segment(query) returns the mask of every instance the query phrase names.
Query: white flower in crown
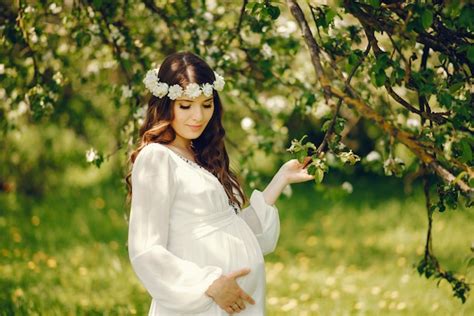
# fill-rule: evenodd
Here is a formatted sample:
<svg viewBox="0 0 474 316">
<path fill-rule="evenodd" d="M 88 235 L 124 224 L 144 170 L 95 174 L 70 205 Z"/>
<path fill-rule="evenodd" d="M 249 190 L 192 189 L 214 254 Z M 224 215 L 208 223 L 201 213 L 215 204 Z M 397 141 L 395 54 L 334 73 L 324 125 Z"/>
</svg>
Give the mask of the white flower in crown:
<svg viewBox="0 0 474 316">
<path fill-rule="evenodd" d="M 206 83 L 204 84 L 203 84 L 202 88 L 203 94 L 207 97 L 208 97 L 212 96 L 213 92 L 212 89 L 213 91 L 213 85 L 209 84 L 210 83 Z"/>
<path fill-rule="evenodd" d="M 158 74 L 157 69 L 152 69 L 147 72 L 145 77 L 143 80 L 143 82 L 148 89 L 151 90 L 151 89 L 158 80 Z"/>
<path fill-rule="evenodd" d="M 152 94 L 160 98 L 164 96 L 168 93 L 168 84 L 161 82 L 159 82 L 158 73 L 158 69 L 153 69 L 148 71 L 144 79 L 143 78 L 143 82 L 147 88 L 148 89 L 152 92 Z"/>
<path fill-rule="evenodd" d="M 216 79 L 213 84 L 214 89 L 218 90 L 216 91 L 221 91 L 223 89 L 225 82 L 223 77 L 218 74 L 219 73 L 214 72 Z"/>
<path fill-rule="evenodd" d="M 185 95 L 191 98 L 195 98 L 201 95 L 201 91 L 200 86 L 196 83 L 189 83 L 186 88 L 184 92 Z"/>
<path fill-rule="evenodd" d="M 157 83 L 155 87 L 152 89 L 151 90 L 154 95 L 161 98 L 161 97 L 165 96 L 168 92 L 168 84 L 164 83 Z"/>
<path fill-rule="evenodd" d="M 174 100 L 182 96 L 183 92 L 183 90 L 181 86 L 177 84 L 175 84 L 169 88 L 168 97 L 172 100 Z"/>
<path fill-rule="evenodd" d="M 202 94 L 208 97 L 212 96 L 213 92 L 212 90 L 214 89 L 218 91 L 222 90 L 225 84 L 224 78 L 218 74 L 219 73 L 214 72 L 216 80 L 212 84 L 206 83 L 202 85 L 195 83 L 189 83 L 184 90 L 180 85 L 176 84 L 170 87 L 167 83 L 161 82 L 158 76 L 159 68 L 155 68 L 148 71 L 143 81 L 147 89 L 151 91 L 154 96 L 161 98 L 167 95 L 170 99 L 174 100 L 184 95 L 194 99 Z"/>
</svg>

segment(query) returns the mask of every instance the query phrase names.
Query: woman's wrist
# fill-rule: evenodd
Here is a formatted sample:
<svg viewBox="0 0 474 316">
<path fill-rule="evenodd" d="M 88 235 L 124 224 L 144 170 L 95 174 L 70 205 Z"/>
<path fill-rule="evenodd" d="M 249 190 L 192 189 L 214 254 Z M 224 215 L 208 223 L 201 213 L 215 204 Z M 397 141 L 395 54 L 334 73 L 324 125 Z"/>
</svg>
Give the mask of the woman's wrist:
<svg viewBox="0 0 474 316">
<path fill-rule="evenodd" d="M 266 203 L 270 205 L 273 205 L 276 201 L 283 190 L 287 185 L 288 183 L 288 177 L 287 177 L 285 172 L 281 169 L 279 169 L 277 173 L 274 176 L 271 181 L 264 190 L 263 193 L 262 191 Z"/>
</svg>

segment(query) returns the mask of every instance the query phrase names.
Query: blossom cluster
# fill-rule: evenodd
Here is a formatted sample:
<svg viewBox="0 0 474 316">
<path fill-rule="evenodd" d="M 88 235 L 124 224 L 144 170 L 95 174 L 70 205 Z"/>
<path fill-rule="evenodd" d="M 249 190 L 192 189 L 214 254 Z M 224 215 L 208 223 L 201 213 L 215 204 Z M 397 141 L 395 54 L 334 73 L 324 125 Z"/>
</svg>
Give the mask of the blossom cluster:
<svg viewBox="0 0 474 316">
<path fill-rule="evenodd" d="M 220 92 L 223 88 L 225 83 L 224 78 L 215 72 L 214 73 L 216 79 L 213 84 L 207 83 L 200 85 L 196 83 L 191 83 L 187 85 L 185 89 L 179 85 L 175 84 L 171 86 L 164 82 L 160 82 L 158 75 L 159 68 L 155 68 L 148 71 L 143 81 L 147 89 L 151 91 L 154 96 L 161 98 L 167 95 L 170 99 L 174 100 L 178 98 L 183 96 L 183 95 L 193 99 L 203 94 L 207 97 L 211 97 L 213 88 L 214 89 Z"/>
</svg>

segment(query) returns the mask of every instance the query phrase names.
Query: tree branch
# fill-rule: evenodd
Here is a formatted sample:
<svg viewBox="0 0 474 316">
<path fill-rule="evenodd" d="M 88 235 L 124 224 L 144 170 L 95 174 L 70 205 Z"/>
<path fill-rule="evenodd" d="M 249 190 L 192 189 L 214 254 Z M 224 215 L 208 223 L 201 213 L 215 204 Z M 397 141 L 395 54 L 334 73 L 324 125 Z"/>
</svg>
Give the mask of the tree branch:
<svg viewBox="0 0 474 316">
<path fill-rule="evenodd" d="M 327 94 L 343 100 L 347 104 L 355 108 L 359 114 L 374 122 L 386 132 L 409 148 L 415 155 L 419 157 L 421 161 L 428 165 L 446 182 L 450 183 L 456 178 L 447 170 L 439 164 L 431 154 L 427 152 L 423 144 L 417 140 L 415 136 L 403 130 L 399 130 L 369 106 L 359 97 L 352 97 L 336 88 L 331 86 L 324 74 L 320 58 L 320 50 L 312 35 L 303 13 L 300 7 L 295 0 L 286 0 L 292 14 L 297 21 L 303 34 L 304 39 L 307 46 L 310 51 L 311 58 L 316 74 L 321 85 Z M 463 193 L 468 194 L 471 198 L 474 194 L 474 189 L 470 188 L 464 181 L 460 180 L 456 182 Z M 353 90 L 346 85 L 349 91 Z"/>
</svg>

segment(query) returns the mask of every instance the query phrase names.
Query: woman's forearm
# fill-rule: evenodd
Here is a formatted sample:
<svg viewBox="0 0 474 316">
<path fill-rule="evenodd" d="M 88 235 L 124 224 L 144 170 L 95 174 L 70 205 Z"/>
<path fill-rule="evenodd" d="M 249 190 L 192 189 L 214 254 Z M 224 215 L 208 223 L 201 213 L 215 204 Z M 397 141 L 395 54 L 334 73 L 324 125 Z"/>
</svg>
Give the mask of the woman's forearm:
<svg viewBox="0 0 474 316">
<path fill-rule="evenodd" d="M 284 174 L 280 169 L 275 175 L 267 186 L 262 192 L 262 193 L 267 204 L 272 205 L 274 204 L 288 183 L 287 177 Z"/>
</svg>

